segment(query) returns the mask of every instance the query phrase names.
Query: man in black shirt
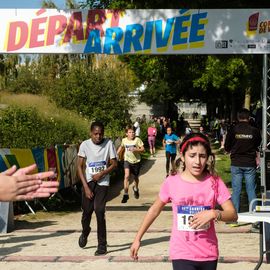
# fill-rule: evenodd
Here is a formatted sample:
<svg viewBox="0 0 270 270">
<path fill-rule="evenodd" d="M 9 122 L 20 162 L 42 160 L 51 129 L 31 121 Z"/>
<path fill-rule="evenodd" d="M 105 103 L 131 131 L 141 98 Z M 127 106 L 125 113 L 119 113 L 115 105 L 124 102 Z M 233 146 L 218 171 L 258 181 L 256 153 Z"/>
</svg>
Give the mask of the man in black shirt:
<svg viewBox="0 0 270 270">
<path fill-rule="evenodd" d="M 261 142 L 261 135 L 259 129 L 254 127 L 249 124 L 249 118 L 250 114 L 249 110 L 245 109 L 241 109 L 238 113 L 238 123 L 230 129 L 226 137 L 224 148 L 225 148 L 225 151 L 230 152 L 231 164 L 232 190 L 232 201 L 235 207 L 237 212 L 239 212 L 240 206 L 240 198 L 242 187 L 242 179 L 245 178 L 246 187 L 246 191 L 248 195 L 249 204 L 256 196 L 256 153 Z"/>
</svg>

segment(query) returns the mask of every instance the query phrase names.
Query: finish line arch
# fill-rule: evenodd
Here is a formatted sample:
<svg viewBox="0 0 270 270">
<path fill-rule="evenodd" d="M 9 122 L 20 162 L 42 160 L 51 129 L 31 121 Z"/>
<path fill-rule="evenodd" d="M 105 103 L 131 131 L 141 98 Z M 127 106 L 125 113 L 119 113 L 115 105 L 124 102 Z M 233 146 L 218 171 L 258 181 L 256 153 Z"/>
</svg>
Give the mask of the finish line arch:
<svg viewBox="0 0 270 270">
<path fill-rule="evenodd" d="M 262 135 L 263 139 L 261 151 L 261 188 L 263 198 L 270 198 L 270 155 L 268 150 L 270 146 L 270 103 L 269 83 L 270 77 L 270 61 L 268 55 L 270 51 L 270 9 L 202 9 L 198 10 L 190 9 L 176 9 L 126 10 L 122 11 L 112 10 L 67 10 L 45 9 L 1 9 L 0 14 L 2 19 L 0 23 L 1 28 L 0 37 L 0 53 L 5 54 L 30 54 L 41 53 L 64 54 L 74 53 L 83 54 L 151 54 L 155 55 L 176 54 L 263 54 L 263 89 L 262 93 L 263 115 L 263 122 Z M 269 226 L 265 226 L 265 246 L 270 250 L 270 231 Z M 265 256 L 270 264 L 270 255 L 269 253 Z"/>
</svg>

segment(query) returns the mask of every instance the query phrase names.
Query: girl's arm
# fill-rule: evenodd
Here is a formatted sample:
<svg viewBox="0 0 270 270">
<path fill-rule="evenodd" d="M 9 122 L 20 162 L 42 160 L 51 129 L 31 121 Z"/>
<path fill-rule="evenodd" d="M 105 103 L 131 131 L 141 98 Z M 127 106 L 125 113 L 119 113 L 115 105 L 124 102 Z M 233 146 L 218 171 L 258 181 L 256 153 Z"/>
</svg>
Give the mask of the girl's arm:
<svg viewBox="0 0 270 270">
<path fill-rule="evenodd" d="M 217 218 L 220 213 L 220 220 L 225 222 L 232 221 L 237 221 L 238 217 L 237 213 L 235 209 L 231 200 L 227 200 L 221 205 L 222 209 L 222 211 L 216 210 L 215 209 L 216 215 L 215 219 L 216 218 Z"/>
<path fill-rule="evenodd" d="M 159 215 L 162 210 L 166 204 L 167 203 L 162 202 L 159 197 L 158 197 L 154 203 L 149 209 L 138 231 L 136 236 L 130 249 L 130 256 L 135 260 L 139 259 L 138 258 L 138 251 L 140 247 L 140 242 L 143 236 L 147 230 L 154 221 Z"/>
</svg>

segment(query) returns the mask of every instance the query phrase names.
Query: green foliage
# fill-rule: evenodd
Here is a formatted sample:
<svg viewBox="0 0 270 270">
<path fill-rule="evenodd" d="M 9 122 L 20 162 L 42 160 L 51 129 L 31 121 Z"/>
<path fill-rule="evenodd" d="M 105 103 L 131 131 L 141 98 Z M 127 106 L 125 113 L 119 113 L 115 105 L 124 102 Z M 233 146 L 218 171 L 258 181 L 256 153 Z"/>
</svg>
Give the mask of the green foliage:
<svg viewBox="0 0 270 270">
<path fill-rule="evenodd" d="M 147 134 L 148 125 L 145 121 L 144 123 L 141 123 L 140 126 L 140 137 L 144 144 L 145 148 L 147 148 L 148 144 L 148 132 Z"/>
<path fill-rule="evenodd" d="M 247 0 L 230 0 L 226 1 L 204 0 L 199 0 L 193 1 L 187 0 L 183 1 L 173 0 L 169 1 L 161 0 L 128 0 L 130 1 L 122 0 L 103 0 L 99 1 L 91 0 L 82 0 L 78 2 L 80 3 L 81 7 L 86 8 L 86 7 L 91 8 L 112 8 L 117 9 L 129 8 L 146 9 L 153 8 L 157 9 L 166 8 L 176 8 L 174 9 L 183 8 L 256 8 L 269 7 L 269 2 L 266 0 L 259 0 L 255 1 Z"/>
<path fill-rule="evenodd" d="M 34 73 L 26 66 L 22 66 L 20 70 L 20 72 L 18 72 L 18 76 L 17 76 L 16 80 L 11 80 L 8 86 L 8 90 L 15 93 L 24 93 L 37 94 L 41 93 L 41 86 L 37 78 L 36 78 Z"/>
<path fill-rule="evenodd" d="M 132 99 L 129 94 L 133 87 L 133 84 L 130 78 L 123 69 L 111 68 L 106 66 L 93 70 L 83 68 L 82 64 L 78 63 L 77 65 L 73 65 L 67 72 L 66 75 L 57 80 L 53 91 L 50 92 L 51 98 L 60 106 L 70 110 L 74 110 L 92 120 L 100 120 L 111 129 L 123 128 L 129 120 L 128 110 L 132 107 Z"/>
<path fill-rule="evenodd" d="M 218 174 L 225 183 L 229 186 L 231 185 L 231 181 L 230 164 L 230 159 L 229 155 L 226 155 L 222 153 L 218 153 L 220 154 L 216 155 L 216 170 Z"/>
<path fill-rule="evenodd" d="M 200 78 L 194 80 L 194 87 L 200 87 L 206 91 L 210 87 L 218 89 L 228 89 L 233 92 L 239 89 L 246 89 L 248 81 L 247 79 L 250 75 L 247 65 L 242 57 L 231 57 L 225 56 L 227 57 L 208 56 L 206 63 L 205 69 L 202 73 Z"/>
<path fill-rule="evenodd" d="M 77 143 L 80 139 L 87 138 L 87 131 L 81 129 L 75 126 L 74 124 L 67 121 L 65 122 L 60 121 L 53 118 L 47 119 L 40 116 L 35 108 L 28 107 L 23 109 L 17 106 L 11 106 L 1 112 L 0 127 L 0 147 L 13 148 L 31 148 L 40 146 L 41 147 L 48 147 L 56 144 L 73 143 Z"/>
</svg>

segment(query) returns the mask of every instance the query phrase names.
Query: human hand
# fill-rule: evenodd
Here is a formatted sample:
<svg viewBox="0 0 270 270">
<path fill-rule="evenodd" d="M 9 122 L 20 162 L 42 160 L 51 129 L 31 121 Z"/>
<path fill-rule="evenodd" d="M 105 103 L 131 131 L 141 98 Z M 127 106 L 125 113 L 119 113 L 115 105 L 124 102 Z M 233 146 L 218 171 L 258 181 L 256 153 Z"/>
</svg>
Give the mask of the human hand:
<svg viewBox="0 0 270 270">
<path fill-rule="evenodd" d="M 103 172 L 99 172 L 99 173 L 92 175 L 92 177 L 93 181 L 97 182 L 102 178 L 104 177 L 104 173 Z"/>
<path fill-rule="evenodd" d="M 205 210 L 200 212 L 199 212 L 194 215 L 192 219 L 191 219 L 189 224 L 192 229 L 200 229 L 202 228 L 212 220 L 215 219 L 215 211 L 213 210 Z"/>
<path fill-rule="evenodd" d="M 27 174 L 32 172 L 36 169 L 36 165 L 35 164 L 22 168 L 16 171 L 16 166 L 13 166 L 4 172 L 0 174 L 0 201 L 27 200 L 31 200 L 35 198 L 48 197 L 52 193 L 57 192 L 59 183 L 55 181 L 47 182 L 42 180 L 52 176 L 54 172 L 45 172 L 29 175 Z"/>
<path fill-rule="evenodd" d="M 138 259 L 138 251 L 140 247 L 140 241 L 137 241 L 135 239 L 131 247 L 130 248 L 130 257 L 134 259 L 136 262 Z"/>
<path fill-rule="evenodd" d="M 48 197 L 52 194 L 58 192 L 59 182 L 55 181 L 42 181 L 42 183 L 39 187 L 39 188 L 34 191 L 35 192 L 29 193 L 29 197 L 30 196 L 28 200 L 30 200 L 36 198 L 44 198 Z"/>
<path fill-rule="evenodd" d="M 94 196 L 94 195 L 91 189 L 87 186 L 88 187 L 84 187 L 84 190 L 86 198 L 90 199 L 91 200 Z"/>
</svg>

